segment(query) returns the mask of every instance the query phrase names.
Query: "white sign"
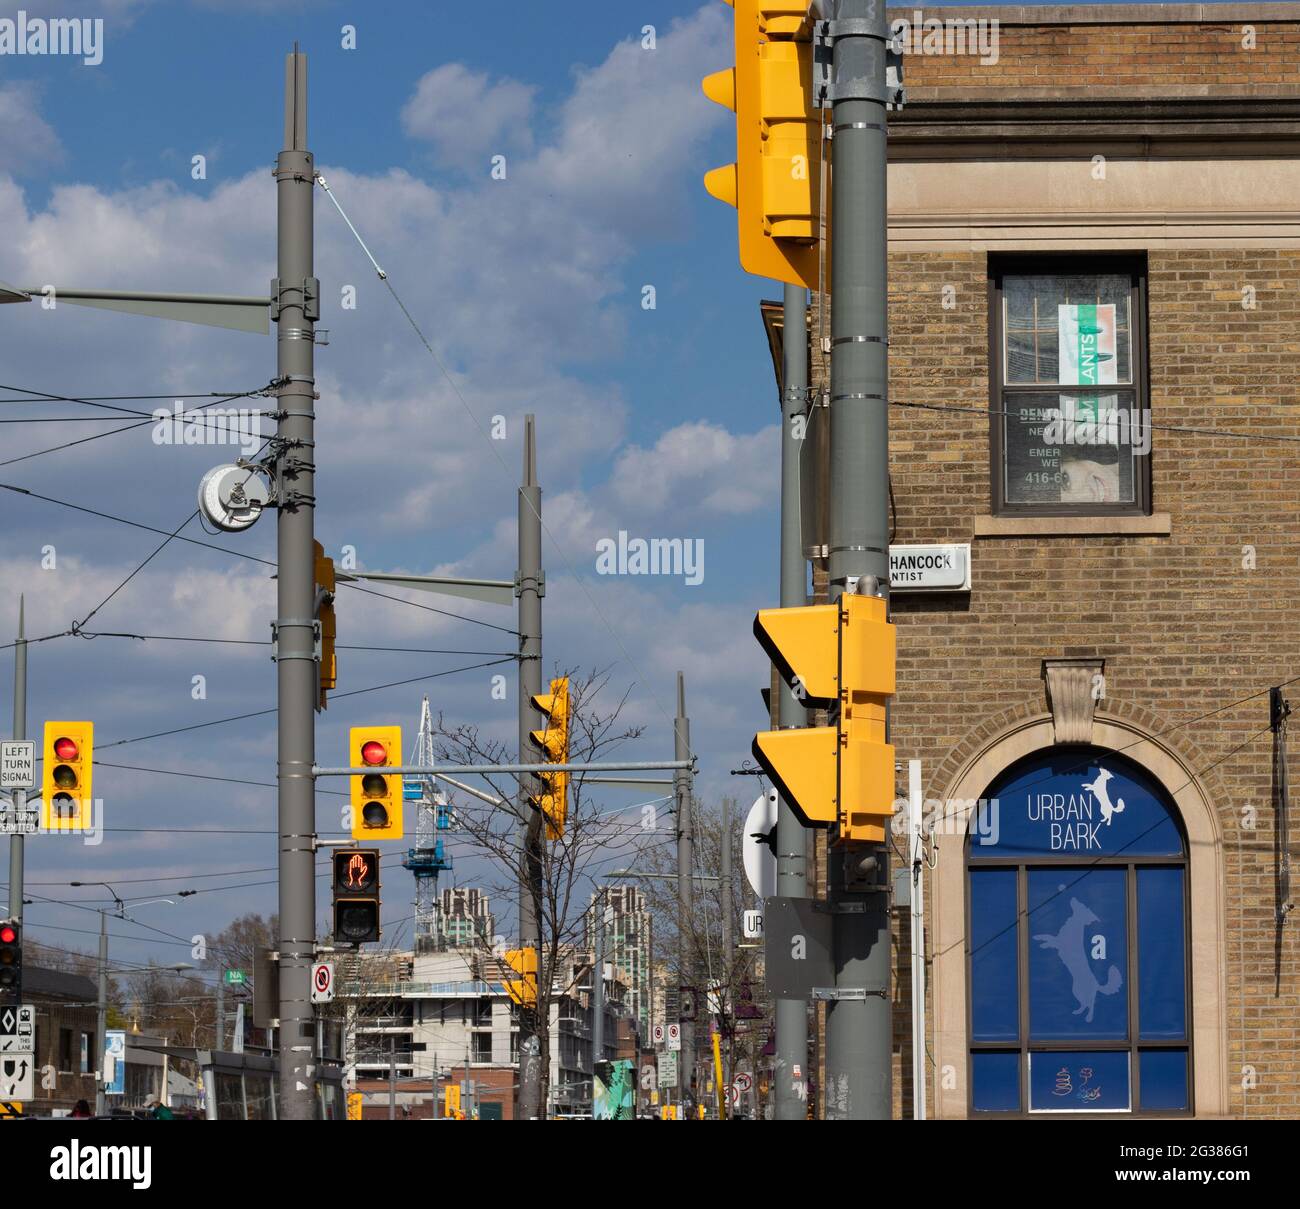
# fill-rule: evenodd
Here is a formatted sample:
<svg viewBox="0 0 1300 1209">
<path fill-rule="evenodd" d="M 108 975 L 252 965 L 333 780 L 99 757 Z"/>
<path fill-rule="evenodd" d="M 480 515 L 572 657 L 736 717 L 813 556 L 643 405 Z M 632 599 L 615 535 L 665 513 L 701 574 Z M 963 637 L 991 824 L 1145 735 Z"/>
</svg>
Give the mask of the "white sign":
<svg viewBox="0 0 1300 1209">
<path fill-rule="evenodd" d="M 332 963 L 326 962 L 313 964 L 312 971 L 311 994 L 311 1003 L 325 1003 L 332 1002 L 335 996 L 334 985 L 334 967 Z"/>
<path fill-rule="evenodd" d="M 678 1056 L 676 1052 L 668 1051 L 657 1055 L 658 1086 L 661 1089 L 674 1087 L 678 1085 Z"/>
<path fill-rule="evenodd" d="M 0 1100 L 16 1100 L 26 1102 L 35 1099 L 35 1063 L 33 1054 L 0 1055 Z"/>
<path fill-rule="evenodd" d="M 766 898 L 776 895 L 777 862 L 775 852 L 775 830 L 777 823 L 777 793 L 770 790 L 755 800 L 746 817 L 742 838 L 742 859 L 746 877 L 757 897 Z"/>
<path fill-rule="evenodd" d="M 743 936 L 748 939 L 756 939 L 763 937 L 763 912 L 759 910 L 746 910 L 743 914 Z"/>
<path fill-rule="evenodd" d="M 751 1088 L 753 1083 L 752 1076 L 749 1072 L 742 1071 L 736 1073 L 733 1084 L 743 1092 L 748 1092 Z"/>
<path fill-rule="evenodd" d="M 922 591 L 970 591 L 970 543 L 926 545 L 894 545 L 889 548 L 891 590 L 899 592 Z"/>
<path fill-rule="evenodd" d="M 19 1054 L 33 1054 L 35 1050 L 34 1028 L 35 1024 L 35 1007 L 30 1005 L 0 1007 L 0 1055 Z"/>
<path fill-rule="evenodd" d="M 671 1023 L 667 1025 L 666 1034 L 666 1043 L 668 1051 L 680 1051 L 681 1047 L 681 1027 L 679 1023 Z"/>
<path fill-rule="evenodd" d="M 34 788 L 34 760 L 35 742 L 26 740 L 10 740 L 0 742 L 0 790 L 29 789 Z"/>
<path fill-rule="evenodd" d="M 665 1041 L 666 1033 L 665 1025 L 661 1024 L 655 1024 L 652 1028 L 652 1040 L 655 1045 L 663 1045 Z"/>
</svg>

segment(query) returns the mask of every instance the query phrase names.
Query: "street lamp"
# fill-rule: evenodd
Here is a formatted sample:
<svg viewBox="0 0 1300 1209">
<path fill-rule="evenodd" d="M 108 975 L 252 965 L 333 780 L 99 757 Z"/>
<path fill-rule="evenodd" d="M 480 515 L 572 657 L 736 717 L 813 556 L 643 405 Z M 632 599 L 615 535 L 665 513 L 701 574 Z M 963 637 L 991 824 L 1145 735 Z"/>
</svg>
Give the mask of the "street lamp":
<svg viewBox="0 0 1300 1209">
<path fill-rule="evenodd" d="M 98 962 L 98 991 L 95 1054 L 96 1117 L 106 1113 L 106 1095 L 104 1087 L 103 1070 L 106 1039 L 107 987 L 108 979 L 108 936 L 106 924 L 110 909 L 96 908 L 101 916 Z M 73 881 L 68 884 L 73 887 L 102 886 L 108 890 L 114 901 L 115 907 L 112 913 L 121 919 L 130 920 L 127 913 L 128 903 L 120 897 L 110 884 L 102 881 L 90 882 Z M 175 905 L 175 900 L 168 898 L 154 898 L 130 902 L 131 909 L 143 906 L 164 903 Z M 194 890 L 178 891 L 179 896 L 189 896 Z M 181 963 L 176 970 L 190 968 L 187 963 Z M 164 1068 L 164 1097 L 166 1093 L 166 1069 Z"/>
</svg>

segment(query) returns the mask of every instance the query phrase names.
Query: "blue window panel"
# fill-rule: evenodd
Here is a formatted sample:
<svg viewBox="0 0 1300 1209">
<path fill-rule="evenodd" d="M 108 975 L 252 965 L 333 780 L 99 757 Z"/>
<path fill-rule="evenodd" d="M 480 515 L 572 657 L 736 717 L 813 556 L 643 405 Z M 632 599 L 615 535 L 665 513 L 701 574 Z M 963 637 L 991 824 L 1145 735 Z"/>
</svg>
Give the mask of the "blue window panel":
<svg viewBox="0 0 1300 1209">
<path fill-rule="evenodd" d="M 1184 851 L 1180 832 L 1163 788 L 1138 765 L 1122 756 L 1100 749 L 1038 752 L 1013 766 L 988 788 L 984 803 L 973 812 L 968 839 L 968 855 L 973 862 L 983 857 L 1108 857 L 1179 856 Z"/>
<path fill-rule="evenodd" d="M 1141 1107 L 1145 1110 L 1185 1110 L 1189 1107 L 1187 1051 L 1182 1050 L 1162 1050 L 1141 1051 L 1139 1057 Z"/>
<path fill-rule="evenodd" d="M 1020 1087 L 1020 1052 L 1005 1053 L 982 1051 L 972 1053 L 972 1104 L 975 1111 L 993 1112 L 998 1111 L 1018 1112 L 1021 1108 Z"/>
<path fill-rule="evenodd" d="M 1017 873 L 1015 869 L 988 868 L 970 870 L 972 1037 L 978 1041 L 1019 1041 L 1019 1026 L 1017 939 Z"/>
<path fill-rule="evenodd" d="M 1029 1056 L 1030 1113 L 1055 1112 L 1131 1112 L 1130 1054 L 1128 1050 L 1082 1052 L 1031 1052 Z"/>
<path fill-rule="evenodd" d="M 1060 867 L 1028 870 L 1029 994 L 1030 1040 L 1124 1040 L 1128 1037 L 1127 920 L 1126 871 L 1123 867 Z"/>
<path fill-rule="evenodd" d="M 1138 1019 L 1139 1039 L 1181 1040 L 1186 1038 L 1185 935 L 1184 926 L 1184 869 L 1180 867 L 1156 867 L 1137 869 L 1138 999 Z"/>
</svg>

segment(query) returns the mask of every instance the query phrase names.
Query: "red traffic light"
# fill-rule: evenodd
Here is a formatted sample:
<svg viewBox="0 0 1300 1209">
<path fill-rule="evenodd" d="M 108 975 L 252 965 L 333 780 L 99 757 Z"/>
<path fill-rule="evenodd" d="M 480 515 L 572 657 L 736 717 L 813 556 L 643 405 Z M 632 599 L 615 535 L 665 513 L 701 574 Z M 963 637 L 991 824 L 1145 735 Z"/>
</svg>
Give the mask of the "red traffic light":
<svg viewBox="0 0 1300 1209">
<path fill-rule="evenodd" d="M 17 938 L 17 930 L 11 925 L 6 924 L 0 927 L 0 943 L 7 944 L 11 944 L 15 942 Z"/>
<path fill-rule="evenodd" d="M 59 760 L 68 761 L 78 759 L 79 749 L 75 741 L 67 737 L 59 737 L 53 745 L 54 752 Z"/>
<path fill-rule="evenodd" d="M 361 752 L 362 762 L 367 765 L 380 766 L 387 764 L 387 755 L 386 748 L 379 742 L 372 740 L 362 745 Z"/>
</svg>

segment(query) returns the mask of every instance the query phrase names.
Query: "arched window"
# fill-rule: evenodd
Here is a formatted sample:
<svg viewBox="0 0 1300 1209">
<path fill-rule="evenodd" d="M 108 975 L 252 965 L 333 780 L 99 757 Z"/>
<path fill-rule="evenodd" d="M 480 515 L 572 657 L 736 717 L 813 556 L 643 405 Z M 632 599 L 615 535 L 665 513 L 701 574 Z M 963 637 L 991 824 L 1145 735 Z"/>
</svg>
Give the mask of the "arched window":
<svg viewBox="0 0 1300 1209">
<path fill-rule="evenodd" d="M 1027 757 L 999 776 L 973 811 L 967 841 L 967 932 L 970 1111 L 973 1116 L 1072 1113 L 1191 1115 L 1192 1071 L 1186 847 L 1181 826 L 1164 790 L 1137 764 L 1108 750 L 1059 747 Z"/>
</svg>

